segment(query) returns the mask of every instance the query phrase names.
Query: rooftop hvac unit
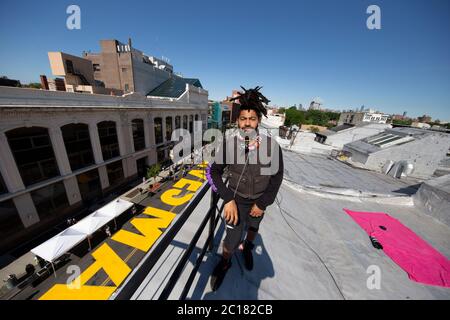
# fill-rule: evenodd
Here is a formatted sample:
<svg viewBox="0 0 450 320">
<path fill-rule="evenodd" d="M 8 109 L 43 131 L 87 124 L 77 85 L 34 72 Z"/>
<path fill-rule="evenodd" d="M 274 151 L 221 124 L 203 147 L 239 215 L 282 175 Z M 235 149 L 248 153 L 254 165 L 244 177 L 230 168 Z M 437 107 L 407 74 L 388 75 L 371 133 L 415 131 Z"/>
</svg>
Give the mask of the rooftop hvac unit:
<svg viewBox="0 0 450 320">
<path fill-rule="evenodd" d="M 413 164 L 405 160 L 403 160 L 395 163 L 388 172 L 388 176 L 389 175 L 393 177 L 398 178 L 404 177 L 409 175 L 413 172 L 414 168 Z"/>
<path fill-rule="evenodd" d="M 385 165 L 384 165 L 382 169 L 382 173 L 387 174 L 388 174 L 394 164 L 394 161 L 390 160 L 388 160 Z"/>
</svg>

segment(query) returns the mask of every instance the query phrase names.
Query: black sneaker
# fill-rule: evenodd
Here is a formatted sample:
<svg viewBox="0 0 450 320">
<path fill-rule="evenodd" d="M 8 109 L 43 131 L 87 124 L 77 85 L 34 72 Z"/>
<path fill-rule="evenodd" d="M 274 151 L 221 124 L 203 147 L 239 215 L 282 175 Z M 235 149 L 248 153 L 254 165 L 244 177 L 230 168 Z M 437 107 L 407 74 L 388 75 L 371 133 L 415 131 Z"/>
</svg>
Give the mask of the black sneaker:
<svg viewBox="0 0 450 320">
<path fill-rule="evenodd" d="M 253 260 L 252 251 L 254 247 L 254 244 L 251 242 L 245 240 L 242 244 L 242 251 L 244 258 L 244 264 L 247 270 L 251 271 L 253 268 Z"/>
<path fill-rule="evenodd" d="M 375 237 L 369 236 L 370 239 L 372 244 L 375 248 L 379 250 L 382 249 L 383 249 L 383 247 L 378 241 Z"/>
<path fill-rule="evenodd" d="M 227 260 L 226 260 L 222 258 L 219 263 L 215 267 L 211 276 L 210 284 L 213 291 L 215 291 L 220 287 L 227 272 L 230 268 L 232 264 L 231 259 Z"/>
</svg>

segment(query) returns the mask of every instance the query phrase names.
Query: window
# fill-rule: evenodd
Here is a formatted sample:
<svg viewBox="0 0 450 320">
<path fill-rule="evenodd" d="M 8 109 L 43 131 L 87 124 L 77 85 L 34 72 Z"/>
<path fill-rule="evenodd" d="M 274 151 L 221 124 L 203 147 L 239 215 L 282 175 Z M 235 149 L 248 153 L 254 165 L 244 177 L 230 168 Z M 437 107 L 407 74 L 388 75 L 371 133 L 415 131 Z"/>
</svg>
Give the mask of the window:
<svg viewBox="0 0 450 320">
<path fill-rule="evenodd" d="M 385 145 L 392 142 L 402 139 L 404 137 L 398 136 L 392 136 L 387 139 L 377 142 L 376 144 L 381 146 L 384 145 Z"/>
<path fill-rule="evenodd" d="M 142 119 L 136 119 L 132 120 L 132 127 L 133 137 L 134 147 L 135 151 L 137 151 L 145 149 L 145 138 L 144 127 L 144 123 Z"/>
<path fill-rule="evenodd" d="M 366 141 L 371 144 L 375 144 L 374 145 L 396 136 L 397 135 L 387 133 L 383 133 L 372 137 L 367 138 L 367 140 Z"/>
<path fill-rule="evenodd" d="M 227 111 L 222 113 L 222 125 L 225 126 L 229 123 L 230 123 L 230 111 Z"/>
<path fill-rule="evenodd" d="M 158 149 L 157 152 L 157 162 L 161 164 L 162 163 L 164 162 L 166 158 L 165 153 L 165 149 Z"/>
<path fill-rule="evenodd" d="M 129 90 L 129 86 L 130 85 L 126 84 L 124 86 L 124 91 L 128 92 L 127 91 Z"/>
<path fill-rule="evenodd" d="M 127 68 L 122 68 L 122 73 L 126 73 L 127 72 Z"/>
<path fill-rule="evenodd" d="M 163 142 L 162 123 L 162 118 L 158 117 L 154 119 L 154 125 L 155 143 L 158 144 L 159 144 Z"/>
<path fill-rule="evenodd" d="M 88 171 L 81 174 L 77 175 L 77 180 L 81 196 L 83 201 L 88 202 L 93 199 L 97 197 L 101 197 L 102 193 L 101 183 L 99 176 L 98 169 L 94 169 L 89 171 Z"/>
<path fill-rule="evenodd" d="M 3 242 L 9 237 L 23 230 L 24 230 L 24 226 L 21 220 L 13 201 L 11 200 L 7 200 L 0 203 L 0 236 Z"/>
<path fill-rule="evenodd" d="M 189 132 L 192 133 L 193 133 L 193 117 L 191 114 L 189 117 Z"/>
<path fill-rule="evenodd" d="M 171 140 L 172 130 L 173 132 L 172 123 L 172 117 L 166 117 L 166 140 L 169 141 Z"/>
<path fill-rule="evenodd" d="M 118 139 L 116 129 L 116 125 L 114 121 L 104 121 L 97 124 L 98 130 L 103 158 L 105 161 L 112 158 L 116 157 L 120 155 Z"/>
<path fill-rule="evenodd" d="M 88 125 L 84 124 L 69 124 L 62 127 L 61 128 L 62 133 L 64 142 L 72 171 L 94 164 L 94 158 L 90 138 Z"/>
<path fill-rule="evenodd" d="M 74 74 L 74 70 L 73 63 L 71 60 L 65 60 L 66 64 L 66 72 L 72 74 Z"/>
<path fill-rule="evenodd" d="M 53 218 L 61 211 L 69 206 L 64 185 L 62 181 L 54 184 L 41 188 L 30 193 L 40 218 L 43 220 Z"/>
<path fill-rule="evenodd" d="M 12 152 L 24 184 L 27 186 L 46 180 L 59 175 L 59 171 L 50 139 L 47 128 L 37 127 L 24 128 L 24 127 L 8 131 L 6 134 Z"/>
<path fill-rule="evenodd" d="M 147 167 L 147 161 L 148 157 L 144 157 L 137 160 L 136 161 L 137 169 L 137 173 L 139 177 L 143 177 L 146 176 Z"/>
<path fill-rule="evenodd" d="M 97 71 L 101 71 L 100 66 L 99 64 L 93 64 L 93 68 L 94 72 Z"/>
<path fill-rule="evenodd" d="M 408 142 L 412 140 L 414 140 L 415 139 L 409 136 L 404 136 L 398 135 L 394 133 L 382 133 L 372 137 L 366 138 L 365 141 L 370 144 L 383 148 L 394 145 L 402 144 Z"/>
<path fill-rule="evenodd" d="M 118 184 L 123 181 L 124 177 L 122 165 L 122 159 L 118 161 L 114 162 L 106 166 L 110 186 L 114 186 Z"/>
<path fill-rule="evenodd" d="M 201 124 L 196 124 L 198 125 L 195 125 L 197 129 L 195 130 L 201 130 L 202 126 Z M 198 121 L 198 115 L 197 113 L 194 117 L 195 122 L 194 123 Z M 224 116 L 223 116 L 225 113 L 226 112 L 222 112 L 222 123 L 224 122 Z M 222 124 L 225 125 L 227 123 Z"/>
<path fill-rule="evenodd" d="M 175 119 L 175 129 L 180 129 L 181 127 L 181 118 L 180 116 L 176 116 Z"/>
<path fill-rule="evenodd" d="M 184 115 L 183 118 L 183 127 L 184 129 L 188 129 L 188 119 L 187 115 Z"/>
</svg>

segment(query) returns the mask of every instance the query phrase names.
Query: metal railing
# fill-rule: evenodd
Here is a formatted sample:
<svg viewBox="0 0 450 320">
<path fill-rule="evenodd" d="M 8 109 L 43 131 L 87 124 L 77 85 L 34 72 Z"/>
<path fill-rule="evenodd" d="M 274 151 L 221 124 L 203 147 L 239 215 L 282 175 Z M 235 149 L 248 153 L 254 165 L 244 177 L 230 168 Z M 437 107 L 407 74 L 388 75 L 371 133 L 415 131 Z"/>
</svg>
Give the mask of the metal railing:
<svg viewBox="0 0 450 320">
<path fill-rule="evenodd" d="M 181 300 L 185 299 L 192 285 L 193 281 L 207 251 L 212 251 L 214 246 L 214 233 L 224 206 L 224 202 L 219 209 L 218 207 L 219 195 L 212 191 L 211 198 L 210 207 L 183 255 L 161 293 L 158 300 L 167 300 L 178 282 L 183 271 L 207 224 L 209 223 L 208 237 L 198 257 L 179 298 Z M 128 300 L 132 298 L 135 293 L 159 259 L 174 239 L 187 220 L 210 188 L 209 184 L 205 184 L 183 211 L 172 227 L 166 232 L 162 239 L 151 252 L 148 257 L 145 258 L 116 295 L 114 300 Z"/>
</svg>

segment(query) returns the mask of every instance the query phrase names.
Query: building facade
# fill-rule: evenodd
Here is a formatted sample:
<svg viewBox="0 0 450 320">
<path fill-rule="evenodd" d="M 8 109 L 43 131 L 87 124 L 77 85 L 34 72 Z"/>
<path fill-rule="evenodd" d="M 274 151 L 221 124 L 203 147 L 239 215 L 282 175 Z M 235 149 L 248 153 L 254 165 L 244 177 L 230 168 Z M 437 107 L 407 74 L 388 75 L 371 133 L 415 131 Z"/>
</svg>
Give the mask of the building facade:
<svg viewBox="0 0 450 320">
<path fill-rule="evenodd" d="M 314 100 L 310 102 L 309 110 L 322 110 L 322 109 L 321 105 L 323 104 L 318 101 Z"/>
<path fill-rule="evenodd" d="M 126 45 L 116 40 L 100 40 L 101 49 L 101 53 L 83 53 L 83 58 L 91 61 L 93 65 L 94 75 L 95 80 L 101 81 L 106 87 L 121 90 L 126 93 L 133 92 L 137 92 L 144 95 L 151 91 L 170 78 L 173 74 L 173 66 L 163 60 L 150 56 L 145 55 L 144 53 L 132 47 L 130 39 Z"/>
<path fill-rule="evenodd" d="M 48 52 L 49 62 L 53 75 L 65 77 L 63 79 L 55 78 L 58 79 L 59 85 L 51 85 L 51 82 L 47 82 L 46 76 L 41 76 L 41 82 L 43 89 L 54 91 L 63 91 L 96 94 L 101 94 L 122 95 L 124 91 L 112 88 L 105 88 L 103 83 L 94 79 L 94 72 L 92 63 L 90 60 L 78 57 L 61 52 Z"/>
<path fill-rule="evenodd" d="M 220 129 L 225 128 L 231 123 L 231 111 L 230 107 L 226 104 L 215 101 L 216 102 L 209 102 L 210 108 L 210 116 L 211 114 L 210 120 L 209 127 L 214 128 Z"/>
<path fill-rule="evenodd" d="M 425 115 L 422 116 L 417 118 L 418 120 L 418 122 L 427 123 L 431 122 L 432 120 L 431 116 Z"/>
<path fill-rule="evenodd" d="M 145 167 L 158 162 L 168 161 L 170 148 L 174 144 L 170 140 L 173 129 L 184 128 L 193 133 L 195 124 L 201 124 L 201 129 L 206 130 L 208 110 L 208 91 L 186 83 L 185 92 L 177 98 L 149 97 L 137 94 L 129 94 L 122 97 L 4 87 L 0 87 L 0 231 L 2 238 L 0 248 L 1 254 L 63 221 L 69 216 L 129 182 L 145 175 Z"/>
<path fill-rule="evenodd" d="M 372 112 L 365 111 L 367 112 L 342 112 L 338 121 L 338 125 L 346 124 L 350 124 L 357 125 L 364 123 L 386 123 L 389 117 L 389 115 L 381 113 Z"/>
</svg>

